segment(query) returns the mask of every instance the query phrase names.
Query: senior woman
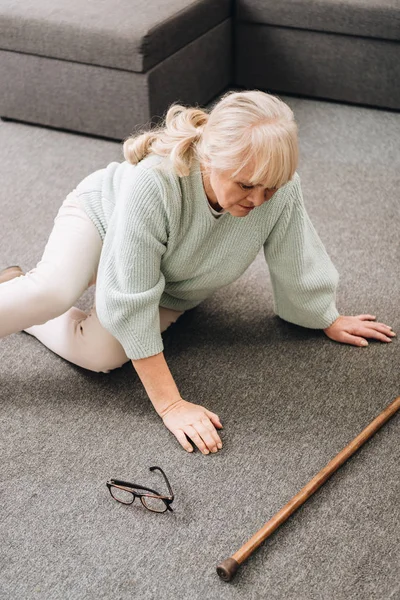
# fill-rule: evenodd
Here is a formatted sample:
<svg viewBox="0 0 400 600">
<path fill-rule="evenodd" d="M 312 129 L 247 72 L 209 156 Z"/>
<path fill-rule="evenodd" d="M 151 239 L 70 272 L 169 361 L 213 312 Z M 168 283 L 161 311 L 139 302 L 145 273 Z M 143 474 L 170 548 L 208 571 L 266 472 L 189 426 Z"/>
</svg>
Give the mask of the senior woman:
<svg viewBox="0 0 400 600">
<path fill-rule="evenodd" d="M 157 413 L 185 450 L 192 452 L 194 443 L 203 453 L 216 452 L 223 446 L 217 430 L 223 427 L 218 416 L 206 408 L 182 398 L 164 357 L 161 333 L 182 314 L 243 274 L 262 248 L 270 271 L 276 313 L 283 319 L 304 327 L 321 329 L 333 340 L 363 347 L 368 337 L 388 343 L 395 334 L 388 325 L 375 322 L 374 315 L 340 316 L 334 300 L 338 276 L 305 210 L 297 168 L 298 160 L 297 127 L 291 109 L 277 97 L 258 91 L 227 93 L 209 113 L 200 109 L 171 105 L 163 126 L 125 140 L 123 163 L 114 162 L 85 178 L 67 197 L 59 211 L 41 261 L 25 276 L 17 266 L 3 270 L 0 279 L 0 338 L 23 329 L 65 359 L 88 370 L 108 372 L 131 360 Z M 72 306 L 83 292 L 96 282 L 96 307 L 88 314 Z"/>
</svg>

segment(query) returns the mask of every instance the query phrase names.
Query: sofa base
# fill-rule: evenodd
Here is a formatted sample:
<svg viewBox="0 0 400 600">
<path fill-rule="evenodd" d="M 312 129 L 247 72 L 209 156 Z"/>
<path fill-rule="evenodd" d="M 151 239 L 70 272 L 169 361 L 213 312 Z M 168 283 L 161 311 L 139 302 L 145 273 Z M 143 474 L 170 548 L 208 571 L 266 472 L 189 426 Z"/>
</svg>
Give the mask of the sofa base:
<svg viewBox="0 0 400 600">
<path fill-rule="evenodd" d="M 237 23 L 236 28 L 236 56 L 235 83 L 241 87 L 253 88 L 297 94 L 385 108 L 400 109 L 400 87 L 397 83 L 400 79 L 400 43 L 390 41 L 271 26 L 246 23 Z"/>
</svg>

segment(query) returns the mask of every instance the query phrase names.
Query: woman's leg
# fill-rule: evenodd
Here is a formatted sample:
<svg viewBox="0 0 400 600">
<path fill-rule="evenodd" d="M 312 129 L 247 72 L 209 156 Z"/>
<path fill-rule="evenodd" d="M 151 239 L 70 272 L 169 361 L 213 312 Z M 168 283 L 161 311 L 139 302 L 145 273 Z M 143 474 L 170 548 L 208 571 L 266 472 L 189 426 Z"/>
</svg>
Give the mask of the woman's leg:
<svg viewBox="0 0 400 600">
<path fill-rule="evenodd" d="M 101 238 L 94 224 L 79 205 L 73 192 L 67 196 L 59 211 L 42 258 L 36 267 L 25 275 L 15 278 L 0 285 L 0 338 L 45 322 L 59 316 L 69 309 L 87 288 L 97 271 L 102 245 Z"/>
<path fill-rule="evenodd" d="M 98 320 L 95 308 L 89 315 L 71 306 L 95 280 L 102 247 L 100 235 L 92 222 L 79 205 L 72 192 L 64 202 L 55 220 L 54 226 L 42 258 L 37 267 L 25 275 L 17 277 L 0 285 L 0 337 L 24 330 L 38 339 L 51 350 L 72 363 L 90 370 L 107 372 L 122 365 L 129 360 L 119 342 L 103 328 Z M 184 313 L 160 307 L 160 331 L 164 331 Z"/>
<path fill-rule="evenodd" d="M 72 308 L 64 314 L 42 325 L 31 327 L 25 331 L 34 336 L 51 350 L 63 358 L 81 367 L 97 372 L 108 372 L 123 365 L 129 361 L 122 346 L 107 330 L 103 328 L 98 319 L 95 308 L 88 314 L 76 308 Z M 176 321 L 183 312 L 176 311 L 160 307 L 160 332 L 165 331 L 170 325 Z"/>
</svg>

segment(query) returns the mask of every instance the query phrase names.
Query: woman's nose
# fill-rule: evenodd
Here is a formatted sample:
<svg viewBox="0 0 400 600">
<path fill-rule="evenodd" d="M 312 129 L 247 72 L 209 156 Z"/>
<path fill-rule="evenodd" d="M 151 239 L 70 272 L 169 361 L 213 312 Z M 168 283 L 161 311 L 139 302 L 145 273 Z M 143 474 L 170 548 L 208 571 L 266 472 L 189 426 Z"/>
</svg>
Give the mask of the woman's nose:
<svg viewBox="0 0 400 600">
<path fill-rule="evenodd" d="M 260 206 L 265 202 L 270 200 L 274 194 L 276 190 L 271 190 L 260 188 L 256 188 L 258 189 L 253 189 L 251 194 L 249 198 L 252 202 L 254 206 Z"/>
<path fill-rule="evenodd" d="M 264 190 L 260 188 L 255 188 L 257 189 L 253 189 L 250 198 L 254 206 L 261 206 L 265 201 L 266 200 L 265 195 L 265 190 Z"/>
</svg>

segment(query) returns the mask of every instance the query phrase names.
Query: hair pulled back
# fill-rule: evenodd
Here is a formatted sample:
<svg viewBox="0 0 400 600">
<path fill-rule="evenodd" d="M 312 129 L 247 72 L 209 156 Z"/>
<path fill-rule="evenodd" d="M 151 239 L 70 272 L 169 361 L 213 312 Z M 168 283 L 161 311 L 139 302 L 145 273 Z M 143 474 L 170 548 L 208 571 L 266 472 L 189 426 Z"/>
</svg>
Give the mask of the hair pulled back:
<svg viewBox="0 0 400 600">
<path fill-rule="evenodd" d="M 151 153 L 169 158 L 171 166 L 179 176 L 185 176 L 189 174 L 193 159 L 199 160 L 203 168 L 211 168 L 221 171 L 232 171 L 232 178 L 247 165 L 251 165 L 253 174 L 250 180 L 253 184 L 262 183 L 270 187 L 280 187 L 292 179 L 298 164 L 298 151 L 297 128 L 291 108 L 277 97 L 260 91 L 229 92 L 222 97 L 209 112 L 198 108 L 189 108 L 176 104 L 169 108 L 163 125 L 149 131 L 127 139 L 123 146 L 125 159 L 131 163 L 136 164 Z"/>
<path fill-rule="evenodd" d="M 125 159 L 132 164 L 136 164 L 151 153 L 166 157 L 169 157 L 172 167 L 179 176 L 185 176 L 189 174 L 191 164 L 196 152 L 196 145 L 208 120 L 208 114 L 203 110 L 196 108 L 187 108 L 178 104 L 174 104 L 168 109 L 164 126 L 155 128 L 139 135 L 128 138 L 124 143 L 123 149 Z"/>
</svg>

